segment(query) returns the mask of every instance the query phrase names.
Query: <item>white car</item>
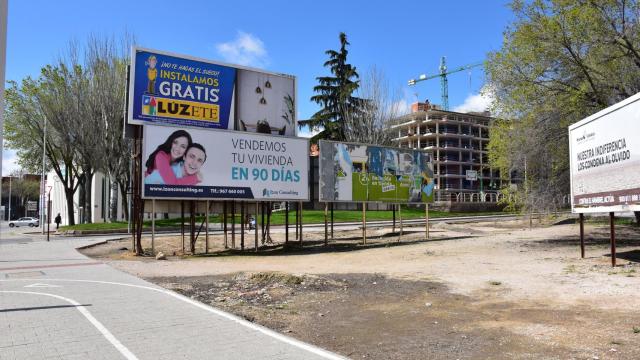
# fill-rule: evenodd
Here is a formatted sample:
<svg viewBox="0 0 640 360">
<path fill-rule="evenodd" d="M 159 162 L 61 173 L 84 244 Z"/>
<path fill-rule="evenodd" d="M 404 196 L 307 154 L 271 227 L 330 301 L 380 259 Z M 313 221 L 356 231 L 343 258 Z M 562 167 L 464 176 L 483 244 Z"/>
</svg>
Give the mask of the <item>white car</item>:
<svg viewBox="0 0 640 360">
<path fill-rule="evenodd" d="M 10 221 L 9 223 L 9 227 L 15 227 L 24 226 L 35 227 L 39 226 L 39 219 L 31 217 L 23 217 L 16 220 Z"/>
</svg>

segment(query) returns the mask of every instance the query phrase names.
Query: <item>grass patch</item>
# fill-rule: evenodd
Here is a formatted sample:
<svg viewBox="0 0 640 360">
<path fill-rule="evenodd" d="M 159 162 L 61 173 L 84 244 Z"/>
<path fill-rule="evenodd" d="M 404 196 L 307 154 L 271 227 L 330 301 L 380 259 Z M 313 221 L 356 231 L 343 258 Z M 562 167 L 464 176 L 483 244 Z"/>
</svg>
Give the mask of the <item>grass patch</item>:
<svg viewBox="0 0 640 360">
<path fill-rule="evenodd" d="M 499 281 L 489 281 L 489 284 L 493 286 L 500 286 L 502 283 Z"/>
<path fill-rule="evenodd" d="M 71 226 L 64 226 L 60 227 L 60 231 L 71 230 L 127 230 L 127 222 L 112 222 L 108 223 L 78 224 Z M 429 211 L 429 215 L 430 219 L 446 217 L 476 216 L 487 215 L 504 215 L 509 213 L 499 212 L 459 212 Z M 334 223 L 349 222 L 358 222 L 362 220 L 362 211 L 338 210 L 334 210 Z M 303 224 L 324 223 L 324 210 L 303 210 Z M 403 207 L 402 212 L 402 220 L 419 219 L 424 219 L 425 215 L 424 209 L 408 208 Z M 367 211 L 367 221 L 393 220 L 393 211 Z M 159 229 L 173 227 L 179 227 L 181 224 L 181 218 L 174 218 L 170 219 L 156 219 L 156 228 Z M 271 222 L 272 225 L 284 225 L 286 222 L 286 215 L 284 211 L 280 211 L 272 213 Z M 219 214 L 209 216 L 210 223 L 220 223 L 222 218 Z M 295 224 L 295 213 L 292 208 L 289 213 L 289 224 Z M 143 223 L 143 228 L 146 230 L 151 228 L 151 221 L 148 220 Z M 196 221 L 197 227 L 201 224 L 205 216 L 197 216 Z M 240 214 L 236 214 L 236 222 L 239 223 L 240 219 Z M 396 211 L 396 220 L 399 221 L 399 215 Z M 188 222 L 188 216 L 185 220 L 186 225 Z"/>
<path fill-rule="evenodd" d="M 636 326 L 634 326 L 633 329 L 633 333 L 636 334 L 640 333 L 640 327 Z"/>
</svg>

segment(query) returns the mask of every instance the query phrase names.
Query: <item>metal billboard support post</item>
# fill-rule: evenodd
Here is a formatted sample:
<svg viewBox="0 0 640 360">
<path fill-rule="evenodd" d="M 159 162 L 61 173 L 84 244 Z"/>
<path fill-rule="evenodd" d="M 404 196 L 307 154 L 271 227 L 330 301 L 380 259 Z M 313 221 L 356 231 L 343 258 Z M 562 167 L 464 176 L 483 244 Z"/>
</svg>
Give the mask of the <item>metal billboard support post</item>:
<svg viewBox="0 0 640 360">
<path fill-rule="evenodd" d="M 265 242 L 265 203 L 263 202 L 261 202 L 261 242 L 264 246 Z"/>
<path fill-rule="evenodd" d="M 610 232 L 611 254 L 611 259 L 612 267 L 616 267 L 616 246 L 615 229 L 614 220 L 615 222 L 615 217 L 614 212 L 610 212 L 609 214 L 610 220 Z"/>
<path fill-rule="evenodd" d="M 155 239 L 155 213 L 156 215 L 155 208 L 155 199 L 152 199 L 152 213 L 151 232 L 151 251 L 152 255 L 155 255 L 155 249 L 154 245 Z"/>
<path fill-rule="evenodd" d="M 367 243 L 366 236 L 366 204 L 364 201 L 362 204 L 362 228 L 363 244 L 365 244 Z"/>
<path fill-rule="evenodd" d="M 208 244 L 209 240 L 209 212 L 210 204 L 208 199 L 206 202 L 205 220 L 206 224 L 205 233 L 205 254 L 207 254 L 209 248 Z"/>
<path fill-rule="evenodd" d="M 579 215 L 580 235 L 581 258 L 585 259 L 585 254 L 584 235 L 584 215 L 585 214 L 581 213 Z"/>
<path fill-rule="evenodd" d="M 195 230 L 195 215 L 196 205 L 194 200 L 191 200 L 190 203 L 190 251 L 193 256 L 196 252 L 195 243 L 196 239 Z"/>
</svg>

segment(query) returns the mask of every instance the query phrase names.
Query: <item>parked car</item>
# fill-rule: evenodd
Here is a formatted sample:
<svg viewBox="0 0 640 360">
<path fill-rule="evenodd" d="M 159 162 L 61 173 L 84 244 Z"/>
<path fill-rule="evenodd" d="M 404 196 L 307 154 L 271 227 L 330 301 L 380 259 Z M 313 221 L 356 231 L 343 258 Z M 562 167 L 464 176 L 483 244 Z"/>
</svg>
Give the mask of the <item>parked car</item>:
<svg viewBox="0 0 640 360">
<path fill-rule="evenodd" d="M 9 223 L 9 227 L 15 227 L 24 226 L 35 227 L 39 226 L 39 219 L 31 217 L 23 217 L 16 220 L 10 221 Z"/>
</svg>

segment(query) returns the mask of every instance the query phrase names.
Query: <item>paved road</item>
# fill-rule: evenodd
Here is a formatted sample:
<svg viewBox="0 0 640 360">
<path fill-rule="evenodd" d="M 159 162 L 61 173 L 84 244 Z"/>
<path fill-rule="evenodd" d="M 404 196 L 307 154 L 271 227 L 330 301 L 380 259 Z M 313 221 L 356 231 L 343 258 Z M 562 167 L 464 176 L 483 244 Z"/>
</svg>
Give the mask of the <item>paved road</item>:
<svg viewBox="0 0 640 360">
<path fill-rule="evenodd" d="M 264 328 L 114 269 L 78 253 L 76 247 L 103 240 L 105 238 L 77 239 L 53 237 L 51 242 L 44 241 L 42 236 L 33 236 L 5 230 L 0 227 L 0 359 L 218 359 L 341 359 L 339 356 Z"/>
</svg>

